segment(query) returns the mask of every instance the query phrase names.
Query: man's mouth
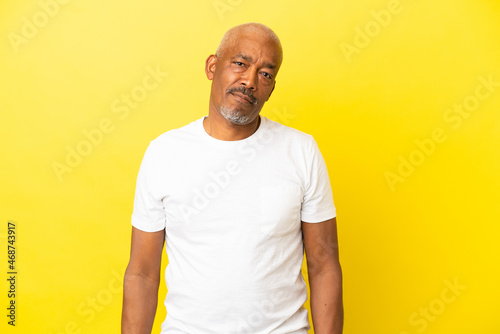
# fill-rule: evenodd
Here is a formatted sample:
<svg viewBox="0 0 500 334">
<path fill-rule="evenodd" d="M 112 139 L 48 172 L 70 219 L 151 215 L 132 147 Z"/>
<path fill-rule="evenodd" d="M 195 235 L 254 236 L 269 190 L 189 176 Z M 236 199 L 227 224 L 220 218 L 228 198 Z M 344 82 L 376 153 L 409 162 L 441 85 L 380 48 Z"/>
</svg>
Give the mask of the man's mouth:
<svg viewBox="0 0 500 334">
<path fill-rule="evenodd" d="M 230 93 L 234 96 L 240 101 L 245 102 L 249 104 L 254 104 L 254 103 L 250 98 L 243 94 L 232 92 L 234 93 Z"/>
<path fill-rule="evenodd" d="M 239 101 L 243 103 L 248 103 L 254 105 L 258 103 L 258 100 L 253 96 L 251 91 L 248 91 L 248 95 L 244 89 L 245 88 L 231 88 L 226 90 L 227 93 L 231 94 Z"/>
</svg>

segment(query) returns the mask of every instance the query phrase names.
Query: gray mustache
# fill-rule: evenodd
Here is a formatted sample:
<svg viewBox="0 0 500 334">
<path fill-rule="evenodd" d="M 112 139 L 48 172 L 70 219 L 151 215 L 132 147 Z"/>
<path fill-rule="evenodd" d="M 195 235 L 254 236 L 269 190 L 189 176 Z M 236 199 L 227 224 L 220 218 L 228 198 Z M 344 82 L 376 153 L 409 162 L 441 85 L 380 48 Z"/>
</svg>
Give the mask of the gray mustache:
<svg viewBox="0 0 500 334">
<path fill-rule="evenodd" d="M 257 104 L 258 102 L 258 101 L 253 95 L 252 91 L 242 86 L 240 87 L 236 87 L 227 89 L 226 92 L 226 93 L 230 93 L 237 92 L 242 94 L 248 97 L 252 103 L 253 104 Z"/>
</svg>

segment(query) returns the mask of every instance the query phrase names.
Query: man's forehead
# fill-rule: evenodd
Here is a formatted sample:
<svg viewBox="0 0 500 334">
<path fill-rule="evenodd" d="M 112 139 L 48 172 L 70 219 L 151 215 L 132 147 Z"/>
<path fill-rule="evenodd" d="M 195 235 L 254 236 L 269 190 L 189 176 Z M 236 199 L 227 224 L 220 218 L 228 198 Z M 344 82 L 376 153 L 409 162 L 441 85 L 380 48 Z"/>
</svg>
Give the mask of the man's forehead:
<svg viewBox="0 0 500 334">
<path fill-rule="evenodd" d="M 280 56 L 280 52 L 278 46 L 274 41 L 267 37 L 262 35 L 256 35 L 256 34 L 244 36 L 243 34 L 239 34 L 227 48 L 228 54 L 230 57 L 243 56 L 248 57 L 252 57 L 252 54 L 257 53 L 269 58 L 270 61 L 276 62 Z"/>
<path fill-rule="evenodd" d="M 230 58 L 231 60 L 238 59 L 242 59 L 249 62 L 253 62 L 254 60 L 252 56 L 243 52 L 237 52 L 234 56 Z M 269 61 L 265 60 L 263 62 L 263 66 L 269 68 L 274 69 L 276 68 L 276 64 L 275 61 L 270 59 Z"/>
<path fill-rule="evenodd" d="M 216 52 L 216 56 L 221 59 L 231 60 L 237 57 L 243 59 L 257 61 L 260 63 L 265 62 L 267 67 L 274 69 L 280 67 L 283 57 L 281 44 L 278 38 L 274 32 L 268 28 L 264 26 L 256 24 L 248 24 L 235 27 L 227 31 L 222 40 Z"/>
<path fill-rule="evenodd" d="M 240 45 L 247 45 L 251 44 L 260 48 L 271 48 L 276 51 L 277 47 L 276 42 L 271 39 L 270 36 L 258 31 L 237 31 L 233 37 L 233 46 Z"/>
</svg>

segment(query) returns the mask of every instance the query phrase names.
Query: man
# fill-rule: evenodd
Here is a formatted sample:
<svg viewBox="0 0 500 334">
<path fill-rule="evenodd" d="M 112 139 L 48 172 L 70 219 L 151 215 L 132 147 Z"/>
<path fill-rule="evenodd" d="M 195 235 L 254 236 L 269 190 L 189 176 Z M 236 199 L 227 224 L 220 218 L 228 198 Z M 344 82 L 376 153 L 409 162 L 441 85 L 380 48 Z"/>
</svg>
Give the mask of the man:
<svg viewBox="0 0 500 334">
<path fill-rule="evenodd" d="M 151 333 L 156 310 L 162 252 L 164 240 L 169 261 L 165 274 L 168 291 L 165 301 L 167 316 L 162 325 L 162 334 L 252 333 L 256 334 L 279 333 L 293 334 L 306 333 L 309 327 L 307 310 L 302 306 L 307 298 L 307 289 L 300 269 L 305 248 L 311 293 L 310 300 L 313 324 L 316 334 L 340 334 L 343 326 L 342 277 L 338 254 L 335 210 L 326 166 L 316 143 L 311 136 L 260 116 L 261 109 L 275 88 L 276 77 L 282 61 L 282 47 L 274 31 L 261 24 L 250 23 L 234 27 L 225 34 L 215 55 L 208 56 L 205 69 L 208 79 L 212 81 L 208 115 L 179 129 L 169 131 L 152 141 L 146 152 L 138 175 L 132 222 L 132 241 L 130 261 L 125 274 L 122 322 L 122 333 Z"/>
</svg>

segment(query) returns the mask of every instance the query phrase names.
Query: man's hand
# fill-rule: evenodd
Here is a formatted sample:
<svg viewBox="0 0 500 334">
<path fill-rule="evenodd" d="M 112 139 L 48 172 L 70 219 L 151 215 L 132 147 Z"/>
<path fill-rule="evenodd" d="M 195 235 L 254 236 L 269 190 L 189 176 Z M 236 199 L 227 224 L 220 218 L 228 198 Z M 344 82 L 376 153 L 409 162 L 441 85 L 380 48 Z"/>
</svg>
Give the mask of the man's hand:
<svg viewBox="0 0 500 334">
<path fill-rule="evenodd" d="M 122 309 L 121 334 L 150 334 L 152 329 L 157 306 L 159 281 L 160 283 L 161 259 L 165 235 L 165 230 L 154 232 L 144 232 L 132 226 L 132 236 L 130 260 L 125 273 L 124 280 L 123 307 Z"/>
<path fill-rule="evenodd" d="M 312 223 L 302 222 L 302 228 L 308 271 L 310 290 L 311 294 L 310 298 L 311 312 L 315 334 L 341 334 L 343 329 L 342 274 L 339 258 L 336 219 L 332 219 L 318 223 Z"/>
</svg>

